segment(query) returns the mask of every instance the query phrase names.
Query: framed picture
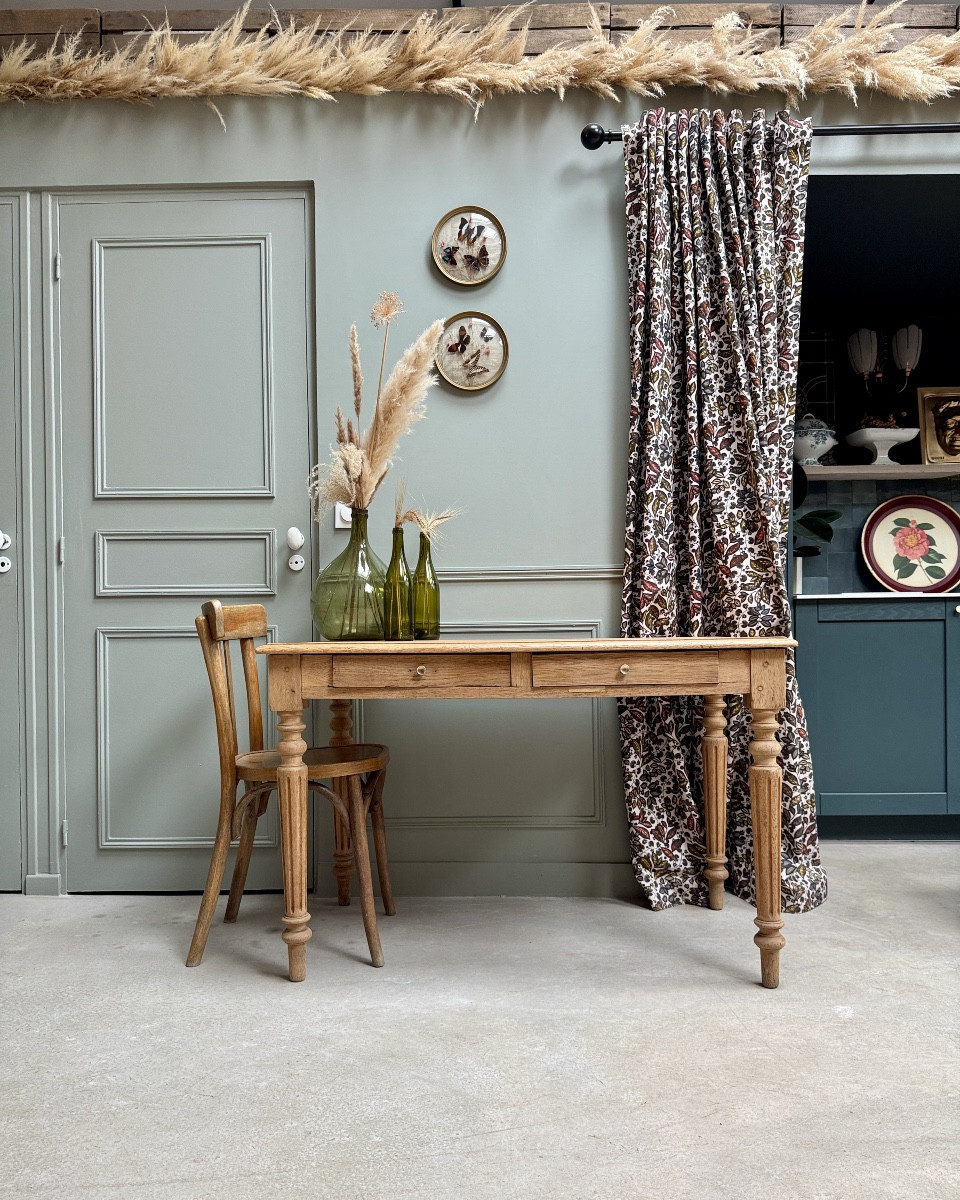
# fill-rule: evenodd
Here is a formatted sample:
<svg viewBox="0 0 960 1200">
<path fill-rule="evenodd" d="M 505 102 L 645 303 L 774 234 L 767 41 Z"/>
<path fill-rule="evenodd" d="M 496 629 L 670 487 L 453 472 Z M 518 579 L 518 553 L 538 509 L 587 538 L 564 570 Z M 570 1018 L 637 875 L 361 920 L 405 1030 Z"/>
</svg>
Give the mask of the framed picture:
<svg viewBox="0 0 960 1200">
<path fill-rule="evenodd" d="M 945 464 L 956 463 L 960 469 L 960 387 L 930 387 L 917 389 L 921 436 L 922 457 L 925 464 Z"/>
<path fill-rule="evenodd" d="M 481 284 L 492 278 L 500 270 L 506 255 L 506 236 L 497 218 L 487 211 L 479 208 L 459 208 L 450 211 L 441 218 L 433 232 L 432 255 L 438 269 L 453 282 L 467 286 Z"/>
<path fill-rule="evenodd" d="M 960 583 L 960 515 L 950 506 L 935 498 L 923 496 L 901 496 L 884 502 L 871 513 L 864 525 L 861 538 L 861 548 L 865 562 L 872 575 L 888 590 L 900 592 L 947 592 Z"/>
<path fill-rule="evenodd" d="M 465 390 L 478 390 L 488 387 L 500 377 L 507 363 L 508 347 L 506 336 L 497 322 L 485 314 L 473 311 L 457 313 L 447 321 L 435 356 L 436 365 L 441 376 L 455 387 Z"/>
</svg>

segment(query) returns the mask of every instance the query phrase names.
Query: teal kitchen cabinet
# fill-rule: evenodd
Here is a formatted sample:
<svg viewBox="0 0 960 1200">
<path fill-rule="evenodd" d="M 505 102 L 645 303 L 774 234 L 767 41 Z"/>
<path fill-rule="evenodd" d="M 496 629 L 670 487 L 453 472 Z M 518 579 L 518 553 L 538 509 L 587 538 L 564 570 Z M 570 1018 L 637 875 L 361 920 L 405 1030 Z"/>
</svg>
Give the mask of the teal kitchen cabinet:
<svg viewBox="0 0 960 1200">
<path fill-rule="evenodd" d="M 819 813 L 825 816 L 896 815 L 940 815 L 960 812 L 960 596 L 878 599 L 798 598 L 796 604 L 797 672 L 809 730 Z"/>
</svg>

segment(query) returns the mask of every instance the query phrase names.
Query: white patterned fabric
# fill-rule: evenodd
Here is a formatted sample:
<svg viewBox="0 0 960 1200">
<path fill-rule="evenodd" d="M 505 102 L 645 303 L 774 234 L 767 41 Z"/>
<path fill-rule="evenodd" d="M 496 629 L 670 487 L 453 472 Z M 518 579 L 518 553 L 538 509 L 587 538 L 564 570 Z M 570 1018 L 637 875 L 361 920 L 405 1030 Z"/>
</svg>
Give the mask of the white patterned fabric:
<svg viewBox="0 0 960 1200">
<path fill-rule="evenodd" d="M 812 129 L 786 115 L 659 110 L 623 130 L 633 366 L 621 634 L 628 636 L 790 635 L 786 569 L 806 190 Z M 634 867 L 645 896 L 655 910 L 683 902 L 705 904 L 703 790 L 700 748 L 702 701 L 696 698 L 637 698 L 620 702 L 621 745 Z M 779 729 L 784 773 L 782 903 L 786 911 L 805 911 L 823 902 L 827 886 L 819 855 L 809 743 L 791 656 L 788 666 L 788 698 Z M 748 776 L 749 719 L 741 697 L 728 697 L 730 760 L 727 847 L 732 891 L 755 903 Z"/>
</svg>

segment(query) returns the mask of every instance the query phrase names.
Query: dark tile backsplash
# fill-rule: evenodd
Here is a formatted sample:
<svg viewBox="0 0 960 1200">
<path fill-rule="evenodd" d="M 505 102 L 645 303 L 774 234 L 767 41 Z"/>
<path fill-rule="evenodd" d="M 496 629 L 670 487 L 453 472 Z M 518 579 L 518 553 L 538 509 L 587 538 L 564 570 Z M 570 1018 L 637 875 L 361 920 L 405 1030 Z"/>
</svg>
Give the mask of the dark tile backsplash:
<svg viewBox="0 0 960 1200">
<path fill-rule="evenodd" d="M 810 481 L 806 501 L 797 510 L 797 516 L 816 508 L 834 508 L 843 512 L 843 517 L 834 526 L 834 541 L 821 547 L 821 555 L 803 559 L 802 593 L 874 592 L 884 590 L 865 567 L 860 549 L 862 527 L 872 511 L 880 504 L 895 497 L 909 495 L 928 495 L 949 504 L 960 513 L 960 477 L 946 479 L 836 482 Z"/>
</svg>

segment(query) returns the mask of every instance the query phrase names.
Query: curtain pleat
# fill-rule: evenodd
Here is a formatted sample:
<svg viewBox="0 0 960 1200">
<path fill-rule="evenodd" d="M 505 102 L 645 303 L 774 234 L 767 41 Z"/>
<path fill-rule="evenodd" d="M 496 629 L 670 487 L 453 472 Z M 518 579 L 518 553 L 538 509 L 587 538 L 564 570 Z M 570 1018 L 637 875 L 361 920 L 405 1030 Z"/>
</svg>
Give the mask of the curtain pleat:
<svg viewBox="0 0 960 1200">
<path fill-rule="evenodd" d="M 791 623 L 786 574 L 804 224 L 812 128 L 787 116 L 659 109 L 624 130 L 632 376 L 621 633 L 626 636 L 789 636 Z M 635 873 L 652 908 L 707 901 L 700 738 L 703 701 L 684 697 L 624 699 L 619 706 L 624 777 Z M 783 904 L 786 911 L 803 911 L 823 902 L 827 886 L 819 857 L 809 744 L 791 656 L 780 733 L 783 772 Z M 749 719 L 742 697 L 727 697 L 730 758 L 727 835 L 729 887 L 746 900 L 754 901 L 748 770 Z"/>
</svg>

